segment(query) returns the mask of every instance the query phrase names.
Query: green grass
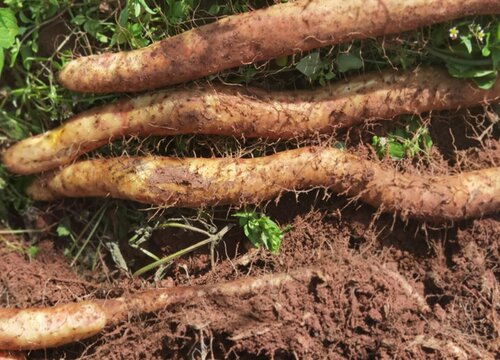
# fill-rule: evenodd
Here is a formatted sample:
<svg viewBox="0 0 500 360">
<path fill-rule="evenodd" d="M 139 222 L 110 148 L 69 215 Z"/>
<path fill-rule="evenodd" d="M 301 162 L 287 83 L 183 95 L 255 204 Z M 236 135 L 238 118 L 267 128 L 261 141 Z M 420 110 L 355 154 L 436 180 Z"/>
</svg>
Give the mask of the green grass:
<svg viewBox="0 0 500 360">
<path fill-rule="evenodd" d="M 141 0 L 113 1 L 5 0 L 0 8 L 0 43 L 2 71 L 0 81 L 0 148 L 7 147 L 19 140 L 57 126 L 71 116 L 88 108 L 115 100 L 120 94 L 99 95 L 71 93 L 57 84 L 56 75 L 73 54 L 83 55 L 139 48 L 158 40 L 213 21 L 220 17 L 267 5 L 262 1 L 218 1 L 204 7 L 199 0 L 173 0 L 159 1 Z M 250 65 L 228 70 L 198 81 L 222 81 L 230 83 L 247 83 L 269 89 L 310 88 L 366 71 L 388 68 L 408 69 L 421 64 L 446 66 L 455 77 L 473 77 L 480 86 L 488 88 L 496 77 L 500 58 L 500 30 L 498 19 L 494 17 L 478 17 L 414 31 L 382 41 L 370 39 L 316 50 L 309 53 L 276 59 L 263 64 Z M 111 249 L 135 245 L 146 251 L 147 239 L 137 245 L 138 233 L 154 230 L 173 217 L 198 217 L 200 211 L 170 210 L 159 212 L 131 202 L 106 199 L 67 200 L 50 205 L 32 203 L 22 191 L 31 178 L 9 174 L 0 164 L 0 220 L 5 228 L 25 229 L 35 208 L 43 211 L 58 224 L 52 228 L 52 236 L 59 237 L 72 264 L 78 264 L 88 267 L 98 267 L 100 259 Z M 258 156 L 274 150 L 258 140 L 241 141 L 225 137 L 184 135 L 179 137 L 153 138 L 142 141 L 115 142 L 88 155 L 118 156 L 122 154 L 139 155 L 150 153 L 179 156 L 219 156 L 235 154 Z M 241 217 L 247 220 L 243 227 L 255 222 L 272 230 L 271 240 L 248 235 L 255 244 L 262 243 L 274 252 L 283 235 L 262 215 Z M 413 156 L 430 143 L 426 137 L 423 146 L 420 139 L 428 135 L 419 134 L 414 142 L 415 129 L 409 127 L 406 134 L 389 136 L 397 144 L 402 138 L 410 141 L 403 154 Z M 452 39 L 449 30 L 456 27 L 460 35 Z M 165 254 L 150 254 L 154 261 L 160 261 Z M 28 233 L 29 244 L 36 247 L 36 239 L 31 241 Z M 284 143 L 280 147 L 294 146 Z"/>
</svg>

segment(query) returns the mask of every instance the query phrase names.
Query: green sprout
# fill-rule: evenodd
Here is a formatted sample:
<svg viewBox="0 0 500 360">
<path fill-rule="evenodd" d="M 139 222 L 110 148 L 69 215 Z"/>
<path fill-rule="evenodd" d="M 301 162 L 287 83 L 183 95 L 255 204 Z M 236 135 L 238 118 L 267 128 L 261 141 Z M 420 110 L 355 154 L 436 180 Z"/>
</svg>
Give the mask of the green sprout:
<svg viewBox="0 0 500 360">
<path fill-rule="evenodd" d="M 239 212 L 232 215 L 239 218 L 239 224 L 243 229 L 246 236 L 257 249 L 262 245 L 266 249 L 275 255 L 279 250 L 285 233 L 291 228 L 286 226 L 283 230 L 271 219 L 267 216 L 261 213 L 257 213 L 253 211 L 247 211 L 243 212 Z"/>
</svg>

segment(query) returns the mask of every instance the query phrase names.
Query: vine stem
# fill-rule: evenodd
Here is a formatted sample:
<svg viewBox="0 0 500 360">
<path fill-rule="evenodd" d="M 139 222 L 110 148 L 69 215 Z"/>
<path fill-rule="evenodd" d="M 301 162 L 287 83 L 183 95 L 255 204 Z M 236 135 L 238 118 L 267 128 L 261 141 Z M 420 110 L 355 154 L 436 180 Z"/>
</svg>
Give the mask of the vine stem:
<svg viewBox="0 0 500 360">
<path fill-rule="evenodd" d="M 213 254 L 213 248 L 233 226 L 233 224 L 228 225 L 215 234 L 211 234 L 205 231 L 198 228 L 183 224 L 177 223 L 169 223 L 162 226 L 167 227 L 171 227 L 182 228 L 207 235 L 207 238 L 193 245 L 183 249 L 151 263 L 143 267 L 136 271 L 133 275 L 138 276 L 143 274 L 155 268 L 168 263 L 172 261 L 205 245 L 211 244 L 211 251 Z"/>
<path fill-rule="evenodd" d="M 472 60 L 459 58 L 454 56 L 450 53 L 442 50 L 436 49 L 429 47 L 427 49 L 430 54 L 440 58 L 446 60 L 457 63 L 458 64 L 466 66 L 487 66 L 492 64 L 492 61 L 490 59 L 478 60 Z"/>
</svg>

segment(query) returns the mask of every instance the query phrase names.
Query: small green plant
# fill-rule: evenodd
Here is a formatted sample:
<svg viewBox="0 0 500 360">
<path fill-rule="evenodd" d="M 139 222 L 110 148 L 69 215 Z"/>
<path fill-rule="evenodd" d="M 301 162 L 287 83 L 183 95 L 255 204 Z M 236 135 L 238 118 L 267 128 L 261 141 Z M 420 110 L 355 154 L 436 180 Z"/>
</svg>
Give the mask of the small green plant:
<svg viewBox="0 0 500 360">
<path fill-rule="evenodd" d="M 264 214 L 253 211 L 246 211 L 244 212 L 239 212 L 232 215 L 239 218 L 239 223 L 247 237 L 255 247 L 259 248 L 261 245 L 275 255 L 279 251 L 284 234 L 291 228 L 287 227 L 281 229 L 274 221 Z"/>
<path fill-rule="evenodd" d="M 413 157 L 420 153 L 428 154 L 433 144 L 427 127 L 414 117 L 411 117 L 406 120 L 406 125 L 391 132 L 389 132 L 387 137 L 372 136 L 372 145 L 375 149 L 379 157 L 382 158 L 388 155 L 395 160 L 400 160 L 406 157 Z"/>
<path fill-rule="evenodd" d="M 498 19 L 480 18 L 481 19 L 468 20 L 452 23 L 451 26 L 438 26 L 434 27 L 431 36 L 431 46 L 427 47 L 430 54 L 444 61 L 449 72 L 453 76 L 459 78 L 471 78 L 481 89 L 490 89 L 496 81 L 497 75 L 500 68 L 500 23 Z"/>
<path fill-rule="evenodd" d="M 25 252 L 27 252 L 26 253 L 30 259 L 34 259 L 36 257 L 40 250 L 40 248 L 36 246 L 32 245 L 27 248 Z"/>
</svg>

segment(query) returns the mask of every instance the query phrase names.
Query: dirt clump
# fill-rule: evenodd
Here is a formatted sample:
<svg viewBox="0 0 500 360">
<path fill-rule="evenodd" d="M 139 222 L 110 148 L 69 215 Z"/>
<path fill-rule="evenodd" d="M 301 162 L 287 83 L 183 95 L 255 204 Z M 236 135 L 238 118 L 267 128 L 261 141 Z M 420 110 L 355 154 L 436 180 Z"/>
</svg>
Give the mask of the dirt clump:
<svg viewBox="0 0 500 360">
<path fill-rule="evenodd" d="M 88 282 L 69 268 L 67 260 L 61 253 L 54 248 L 54 243 L 49 240 L 44 240 L 37 244 L 39 250 L 37 256 L 30 258 L 18 251 L 13 251 L 3 244 L 0 248 L 0 303 L 4 306 L 26 307 L 31 306 L 50 306 L 62 302 L 68 302 L 81 300 L 91 295 L 99 286 Z M 13 239 L 9 240 L 18 241 Z"/>
</svg>

